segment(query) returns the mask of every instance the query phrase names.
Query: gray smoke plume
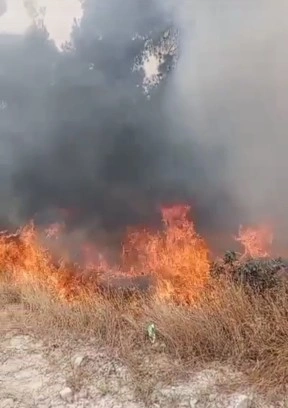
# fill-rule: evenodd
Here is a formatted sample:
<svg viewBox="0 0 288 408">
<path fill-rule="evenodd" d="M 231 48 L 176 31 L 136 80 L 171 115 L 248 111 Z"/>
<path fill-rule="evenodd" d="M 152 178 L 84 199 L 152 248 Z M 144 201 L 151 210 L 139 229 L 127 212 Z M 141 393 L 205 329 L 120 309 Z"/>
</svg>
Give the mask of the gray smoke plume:
<svg viewBox="0 0 288 408">
<path fill-rule="evenodd" d="M 263 218 L 284 219 L 288 192 L 285 182 L 287 165 L 286 154 L 287 102 L 285 74 L 288 60 L 285 50 L 287 33 L 285 18 L 288 7 L 284 1 L 244 0 L 147 0 L 86 0 L 83 5 L 83 18 L 79 26 L 74 28 L 72 46 L 68 44 L 63 52 L 59 52 L 43 27 L 29 31 L 25 36 L 0 35 L 0 93 L 1 215 L 2 223 L 19 224 L 32 217 L 46 222 L 48 212 L 57 208 L 70 210 L 75 216 L 70 219 L 71 229 L 114 231 L 132 224 L 157 222 L 160 203 L 191 202 L 200 229 L 211 231 L 223 230 L 236 231 L 239 223 Z M 155 87 L 149 90 L 149 98 L 143 90 L 143 70 L 134 69 L 150 46 L 154 50 L 173 33 L 177 32 L 177 47 L 178 59 L 175 66 L 172 55 L 163 56 Z"/>
<path fill-rule="evenodd" d="M 185 124 L 195 139 L 212 152 L 217 148 L 224 148 L 226 163 L 217 174 L 217 179 L 225 189 L 231 192 L 233 201 L 241 208 L 243 222 L 271 222 L 280 236 L 284 239 L 287 232 L 286 209 L 288 197 L 288 188 L 285 180 L 288 167 L 287 157 L 288 139 L 286 134 L 288 126 L 288 84 L 286 79 L 288 64 L 286 45 L 288 38 L 288 28 L 285 20 L 288 10 L 288 3 L 282 0 L 273 2 L 266 0 L 232 1 L 216 0 L 200 0 L 189 3 L 184 1 L 178 8 L 178 20 L 183 29 L 182 54 L 172 85 L 174 93 L 173 110 L 181 123 Z"/>
</svg>

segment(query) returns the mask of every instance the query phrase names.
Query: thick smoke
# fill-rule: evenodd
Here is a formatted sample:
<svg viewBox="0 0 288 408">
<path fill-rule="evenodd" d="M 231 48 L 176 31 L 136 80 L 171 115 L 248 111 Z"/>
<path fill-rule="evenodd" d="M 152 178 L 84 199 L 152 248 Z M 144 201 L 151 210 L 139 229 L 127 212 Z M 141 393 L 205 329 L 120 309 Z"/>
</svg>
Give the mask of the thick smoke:
<svg viewBox="0 0 288 408">
<path fill-rule="evenodd" d="M 45 222 L 52 208 L 69 209 L 72 215 L 70 227 L 87 231 L 116 231 L 132 224 L 157 222 L 160 203 L 184 202 L 192 203 L 200 229 L 214 231 L 220 228 L 236 231 L 238 223 L 261 217 L 283 217 L 288 190 L 284 179 L 287 167 L 285 134 L 287 101 L 285 81 L 287 62 L 285 48 L 287 33 L 285 15 L 288 8 L 283 1 L 252 0 L 248 1 L 200 0 L 195 1 L 87 0 L 83 5 L 83 18 L 73 33 L 73 45 L 60 53 L 44 28 L 31 30 L 25 35 L 0 35 L 0 85 L 1 211 L 3 223 L 19 224 L 32 217 Z M 172 28 L 179 31 L 179 62 L 150 93 L 149 97 L 142 91 L 143 72 L 133 70 L 133 66 L 145 48 L 147 38 L 157 44 Z"/>
<path fill-rule="evenodd" d="M 271 222 L 275 227 L 277 234 L 285 236 L 287 232 L 286 211 L 288 196 L 287 184 L 285 180 L 288 168 L 287 156 L 288 140 L 287 136 L 288 120 L 287 110 L 288 104 L 287 70 L 288 64 L 286 45 L 288 38 L 288 30 L 285 17 L 288 11 L 288 3 L 283 0 L 272 2 L 268 0 L 230 1 L 198 0 L 187 8 L 188 2 L 184 2 L 178 9 L 178 17 L 183 30 L 182 57 L 179 63 L 177 72 L 173 78 L 173 85 L 175 104 L 171 105 L 178 108 L 176 116 L 191 129 L 190 134 L 204 146 L 209 147 L 211 151 L 222 146 L 226 153 L 226 171 L 223 167 L 217 176 L 231 193 L 241 209 L 241 216 L 244 222 Z"/>
</svg>

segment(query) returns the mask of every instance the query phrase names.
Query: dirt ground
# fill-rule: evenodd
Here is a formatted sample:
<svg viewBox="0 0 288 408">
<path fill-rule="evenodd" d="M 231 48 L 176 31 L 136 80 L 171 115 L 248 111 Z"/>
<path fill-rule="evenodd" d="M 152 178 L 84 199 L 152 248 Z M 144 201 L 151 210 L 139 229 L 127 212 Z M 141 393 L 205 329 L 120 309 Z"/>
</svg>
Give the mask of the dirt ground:
<svg viewBox="0 0 288 408">
<path fill-rule="evenodd" d="M 141 383 L 141 377 L 136 380 L 131 372 L 117 357 L 111 357 L 107 350 L 101 350 L 93 343 L 93 339 L 87 339 L 87 343 L 58 339 L 43 340 L 34 335 L 24 323 L 26 319 L 17 319 L 23 312 L 16 306 L 10 306 L 0 311 L 0 408 L 60 408 L 64 407 L 77 408 L 140 408 L 144 407 L 161 408 L 177 407 L 198 408 L 227 408 L 272 407 L 285 406 L 285 402 L 275 405 L 267 404 L 257 395 L 253 395 L 251 391 L 239 392 L 228 392 L 223 390 L 221 383 L 227 383 L 227 375 L 224 380 L 224 372 L 210 369 L 195 373 L 187 373 L 186 380 L 168 385 L 155 381 L 148 387 Z M 144 392 L 138 394 L 141 387 Z"/>
</svg>

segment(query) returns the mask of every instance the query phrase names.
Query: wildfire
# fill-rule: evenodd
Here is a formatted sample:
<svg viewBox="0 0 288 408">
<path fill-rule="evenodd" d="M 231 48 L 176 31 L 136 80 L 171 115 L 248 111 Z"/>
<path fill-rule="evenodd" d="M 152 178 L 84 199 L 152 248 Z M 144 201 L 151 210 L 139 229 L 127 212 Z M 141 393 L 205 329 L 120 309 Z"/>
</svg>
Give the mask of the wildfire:
<svg viewBox="0 0 288 408">
<path fill-rule="evenodd" d="M 128 239 L 124 246 L 123 258 L 126 265 L 130 265 L 130 270 L 137 274 L 140 272 L 144 274 L 151 273 L 156 277 L 158 284 L 158 297 L 163 298 L 171 298 L 191 302 L 196 298 L 207 283 L 209 276 L 209 251 L 203 239 L 196 233 L 193 222 L 188 220 L 188 213 L 191 207 L 185 206 L 177 206 L 175 207 L 162 209 L 162 217 L 164 226 L 164 230 L 156 233 L 152 233 L 148 231 L 139 231 L 129 234 Z"/>
<path fill-rule="evenodd" d="M 57 223 L 53 223 L 45 230 L 46 236 L 49 238 L 58 239 L 62 233 L 63 233 L 65 228 L 64 224 Z"/>
<path fill-rule="evenodd" d="M 96 291 L 100 283 L 99 277 L 112 277 L 115 286 L 120 285 L 126 286 L 133 280 L 141 283 L 141 277 L 152 277 L 154 282 L 153 291 L 155 299 L 166 300 L 171 300 L 182 303 L 192 303 L 200 297 L 209 281 L 210 273 L 210 253 L 205 242 L 197 233 L 193 222 L 189 220 L 190 207 L 182 205 L 162 209 L 163 228 L 156 232 L 145 230 L 130 231 L 123 245 L 122 257 L 119 265 L 112 267 L 92 243 L 84 243 L 82 250 L 82 257 L 83 261 L 81 265 L 53 258 L 53 253 L 48 251 L 43 243 L 42 236 L 32 222 L 14 234 L 0 233 L 0 270 L 10 275 L 19 284 L 40 285 L 62 299 L 69 300 L 75 300 L 87 286 L 92 284 Z M 259 257 L 268 256 L 273 235 L 265 228 L 256 229 L 240 227 L 239 235 L 236 239 L 244 246 L 244 257 Z M 59 246 L 59 240 L 65 232 L 65 224 L 52 224 L 45 232 L 47 240 L 52 240 Z"/>
<path fill-rule="evenodd" d="M 84 265 L 85 269 L 89 270 L 93 270 L 92 271 L 96 269 L 102 271 L 107 271 L 111 268 L 105 258 L 97 248 L 96 246 L 90 243 L 86 243 L 82 248 L 84 261 Z"/>
<path fill-rule="evenodd" d="M 268 227 L 263 226 L 258 228 L 252 228 L 250 227 L 244 228 L 241 225 L 239 229 L 238 237 L 236 237 L 236 241 L 240 242 L 244 248 L 243 258 L 248 257 L 255 258 L 268 257 L 270 254 L 270 250 L 273 240 L 273 235 L 271 231 Z"/>
<path fill-rule="evenodd" d="M 72 288 L 71 283 L 68 289 L 69 272 L 60 262 L 57 266 L 53 261 L 51 254 L 40 244 L 39 236 L 32 222 L 14 234 L 9 235 L 2 233 L 0 237 L 0 269 L 1 273 L 10 275 L 17 284 L 25 285 L 46 287 L 63 299 L 68 298 Z"/>
</svg>

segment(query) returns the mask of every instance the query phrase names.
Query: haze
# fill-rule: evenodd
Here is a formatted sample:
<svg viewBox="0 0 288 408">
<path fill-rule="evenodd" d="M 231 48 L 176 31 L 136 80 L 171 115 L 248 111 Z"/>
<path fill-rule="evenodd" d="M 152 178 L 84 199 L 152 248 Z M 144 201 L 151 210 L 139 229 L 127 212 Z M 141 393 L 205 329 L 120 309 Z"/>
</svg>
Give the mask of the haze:
<svg viewBox="0 0 288 408">
<path fill-rule="evenodd" d="M 74 24 L 80 22 L 82 17 L 82 12 L 81 3 L 77 0 L 1 0 L 3 4 L 1 8 L 5 10 L 0 19 L 0 34 L 15 34 L 17 35 L 26 33 L 36 20 L 43 19 L 43 22 L 49 34 L 49 38 L 53 41 L 59 50 L 64 43 L 70 40 Z"/>
<path fill-rule="evenodd" d="M 5 152 L 7 179 L 2 185 L 2 213 L 13 213 L 29 216 L 47 206 L 82 206 L 91 218 L 103 221 L 121 219 L 123 224 L 141 220 L 163 201 L 190 201 L 195 208 L 199 223 L 208 228 L 234 228 L 240 222 L 271 220 L 275 226 L 287 232 L 286 209 L 288 198 L 288 186 L 286 182 L 288 138 L 286 134 L 288 126 L 288 56 L 286 51 L 288 3 L 283 0 L 169 0 L 150 0 L 145 3 L 135 0 L 87 0 L 81 8 L 77 0 L 50 0 L 26 3 L 10 0 L 0 18 L 0 55 L 1 87 L 6 90 L 1 95 L 1 152 Z M 180 32 L 180 56 L 176 68 L 170 71 L 164 81 L 152 81 L 156 85 L 148 100 L 140 85 L 144 83 L 143 72 L 132 71 L 135 58 L 143 53 L 146 39 L 150 36 L 156 41 L 172 25 Z M 47 9 L 42 18 L 51 42 L 44 40 L 41 46 L 29 35 L 29 27 L 40 18 L 34 16 L 44 5 Z M 17 160 L 9 154 L 11 134 L 17 139 Z M 159 70 L 152 56 L 150 69 L 144 64 L 149 75 L 158 75 Z M 67 40 L 73 45 L 70 53 L 62 49 Z M 13 110 L 24 94 L 28 102 Z M 27 41 L 23 52 L 21 41 L 24 37 Z M 7 45 L 13 36 L 14 46 Z M 78 138 L 71 137 L 76 131 Z"/>
</svg>

